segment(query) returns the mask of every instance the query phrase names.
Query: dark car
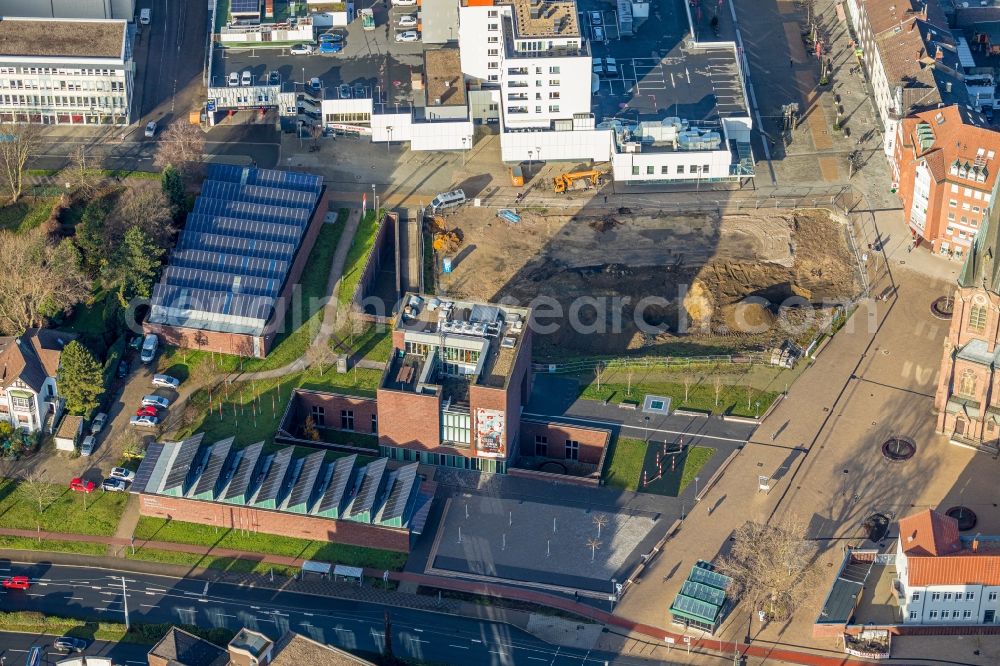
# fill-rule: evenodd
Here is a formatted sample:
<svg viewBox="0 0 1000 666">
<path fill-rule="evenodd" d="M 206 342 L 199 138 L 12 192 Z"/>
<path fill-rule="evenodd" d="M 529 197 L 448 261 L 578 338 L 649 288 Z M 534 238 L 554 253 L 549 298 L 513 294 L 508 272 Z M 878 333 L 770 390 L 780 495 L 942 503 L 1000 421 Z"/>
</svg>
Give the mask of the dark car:
<svg viewBox="0 0 1000 666">
<path fill-rule="evenodd" d="M 270 71 L 268 81 L 269 85 L 280 85 L 280 73 L 276 71 Z"/>
<path fill-rule="evenodd" d="M 87 646 L 87 642 L 84 640 L 76 637 L 64 636 L 54 640 L 52 645 L 54 649 L 66 652 L 81 652 L 85 650 Z"/>
<path fill-rule="evenodd" d="M 121 360 L 118 365 L 117 370 L 117 378 L 121 379 L 125 378 L 128 374 L 129 370 L 129 363 L 125 360 Z"/>
</svg>

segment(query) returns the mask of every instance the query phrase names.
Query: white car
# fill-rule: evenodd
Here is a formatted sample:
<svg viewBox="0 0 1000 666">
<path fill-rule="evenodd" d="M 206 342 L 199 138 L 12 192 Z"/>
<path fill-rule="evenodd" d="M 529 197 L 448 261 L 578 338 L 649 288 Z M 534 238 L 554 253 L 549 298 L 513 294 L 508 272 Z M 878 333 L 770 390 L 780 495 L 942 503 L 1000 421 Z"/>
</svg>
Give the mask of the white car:
<svg viewBox="0 0 1000 666">
<path fill-rule="evenodd" d="M 603 22 L 602 17 L 602 13 L 599 11 L 590 11 L 590 18 L 592 25 L 596 26 L 600 26 Z"/>
<path fill-rule="evenodd" d="M 147 138 L 154 138 L 157 130 L 157 125 L 156 121 L 151 121 L 147 123 L 144 132 L 144 136 Z"/>
<path fill-rule="evenodd" d="M 160 396 L 151 394 L 143 397 L 141 404 L 144 406 L 152 406 L 158 409 L 166 409 L 170 404 L 170 400 Z"/>
<path fill-rule="evenodd" d="M 108 418 L 106 413 L 102 412 L 97 414 L 91 422 L 90 432 L 92 435 L 96 435 L 102 430 L 106 423 Z"/>
<path fill-rule="evenodd" d="M 415 42 L 419 41 L 419 34 L 415 31 L 396 32 L 395 39 L 396 42 Z"/>
<path fill-rule="evenodd" d="M 156 427 L 160 421 L 159 417 L 153 416 L 133 416 L 130 420 L 130 425 L 134 427 L 145 427 L 149 428 Z"/>
<path fill-rule="evenodd" d="M 241 86 L 250 86 L 253 82 L 253 78 L 252 73 L 248 70 L 243 70 L 241 77 Z"/>
<path fill-rule="evenodd" d="M 102 482 L 102 490 L 108 492 L 124 492 L 126 489 L 126 484 L 123 480 L 109 477 Z"/>
<path fill-rule="evenodd" d="M 152 385 L 158 387 L 163 388 L 176 389 L 181 382 L 177 379 L 168 375 L 162 374 L 155 374 L 152 379 Z"/>
<path fill-rule="evenodd" d="M 81 444 L 80 451 L 80 455 L 86 457 L 92 455 L 93 452 L 96 446 L 96 438 L 92 435 L 85 437 Z"/>
<path fill-rule="evenodd" d="M 594 26 L 593 29 L 594 40 L 597 41 L 601 41 L 601 42 L 605 41 L 605 34 L 603 28 L 599 26 Z"/>
<path fill-rule="evenodd" d="M 417 28 L 417 20 L 415 15 L 404 15 L 399 18 L 398 25 L 401 28 Z"/>
<path fill-rule="evenodd" d="M 228 84 L 231 88 L 239 85 L 240 78 L 238 72 L 232 72 L 228 78 Z"/>
<path fill-rule="evenodd" d="M 110 477 L 120 479 L 129 482 L 133 481 L 135 477 L 135 473 L 127 468 L 119 467 L 113 467 L 110 472 Z"/>
<path fill-rule="evenodd" d="M 417 6 L 417 0 L 392 0 L 391 4 L 395 6 Z"/>
<path fill-rule="evenodd" d="M 289 53 L 292 55 L 310 55 L 313 51 L 313 46 L 306 44 L 295 44 L 289 48 Z"/>
</svg>

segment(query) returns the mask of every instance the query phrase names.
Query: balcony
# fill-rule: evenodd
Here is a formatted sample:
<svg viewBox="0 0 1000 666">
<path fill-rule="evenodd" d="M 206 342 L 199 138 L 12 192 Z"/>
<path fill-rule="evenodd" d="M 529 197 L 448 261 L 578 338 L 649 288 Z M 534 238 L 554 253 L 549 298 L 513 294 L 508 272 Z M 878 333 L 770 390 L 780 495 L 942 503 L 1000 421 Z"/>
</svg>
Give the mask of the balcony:
<svg viewBox="0 0 1000 666">
<path fill-rule="evenodd" d="M 507 106 L 507 114 L 528 114 L 528 106 Z"/>
<path fill-rule="evenodd" d="M 528 97 L 527 93 L 512 93 L 508 95 L 508 101 L 527 101 Z"/>
<path fill-rule="evenodd" d="M 528 82 L 518 81 L 511 81 L 507 83 L 507 88 L 528 88 L 529 86 Z"/>
<path fill-rule="evenodd" d="M 523 67 L 519 68 L 508 68 L 507 74 L 514 76 L 525 76 L 529 74 L 529 71 L 527 67 Z"/>
</svg>

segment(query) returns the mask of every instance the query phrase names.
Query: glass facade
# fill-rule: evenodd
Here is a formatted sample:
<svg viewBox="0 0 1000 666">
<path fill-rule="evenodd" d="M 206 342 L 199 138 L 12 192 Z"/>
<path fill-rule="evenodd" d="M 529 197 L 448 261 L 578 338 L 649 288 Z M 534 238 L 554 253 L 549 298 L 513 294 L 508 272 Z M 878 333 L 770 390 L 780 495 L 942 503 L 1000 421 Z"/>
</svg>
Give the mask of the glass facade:
<svg viewBox="0 0 1000 666">
<path fill-rule="evenodd" d="M 471 441 L 471 416 L 467 413 L 460 413 L 444 411 L 441 414 L 441 439 L 444 443 L 468 447 Z"/>
<path fill-rule="evenodd" d="M 419 451 L 397 447 L 387 446 L 380 446 L 380 455 L 394 460 L 406 462 L 418 462 L 424 464 L 486 472 L 503 474 L 507 472 L 507 461 L 501 460 L 468 457 L 457 455 L 438 453 L 427 451 Z"/>
</svg>

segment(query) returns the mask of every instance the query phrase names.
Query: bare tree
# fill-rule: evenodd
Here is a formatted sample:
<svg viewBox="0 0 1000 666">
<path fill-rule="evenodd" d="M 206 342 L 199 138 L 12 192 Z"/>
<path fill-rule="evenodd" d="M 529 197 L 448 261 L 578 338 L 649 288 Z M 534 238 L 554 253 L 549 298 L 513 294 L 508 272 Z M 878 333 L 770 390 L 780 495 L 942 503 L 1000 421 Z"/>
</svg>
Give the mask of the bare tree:
<svg viewBox="0 0 1000 666">
<path fill-rule="evenodd" d="M 46 479 L 42 472 L 34 471 L 28 475 L 20 485 L 21 492 L 31 501 L 36 514 L 36 526 L 40 532 L 40 520 L 43 512 L 59 495 L 60 489 Z"/>
<path fill-rule="evenodd" d="M 747 409 L 749 410 L 751 407 L 751 402 L 753 394 L 753 386 L 749 377 L 747 377 L 746 381 L 746 385 Z"/>
<path fill-rule="evenodd" d="M 682 381 L 684 388 L 684 403 L 687 403 L 689 398 L 689 392 L 690 388 L 694 381 L 693 375 L 689 372 L 685 372 L 682 376 Z"/>
<path fill-rule="evenodd" d="M 171 207 L 167 199 L 157 181 L 138 181 L 130 184 L 120 196 L 113 212 L 105 224 L 104 235 L 108 243 L 117 246 L 128 229 L 137 225 L 159 248 L 168 248 L 174 231 Z"/>
<path fill-rule="evenodd" d="M 11 203 L 15 203 L 20 199 L 24 187 L 25 165 L 32 154 L 38 152 L 41 142 L 41 126 L 29 124 L 18 124 L 2 123 L 0 127 L 0 167 L 5 183 L 9 189 Z"/>
<path fill-rule="evenodd" d="M 609 523 L 609 517 L 605 514 L 601 513 L 597 514 L 593 517 L 593 522 L 597 529 L 597 537 L 600 538 L 602 528 Z"/>
<path fill-rule="evenodd" d="M 631 366 L 627 366 L 627 382 L 626 395 L 631 398 L 631 391 L 633 375 L 633 370 Z"/>
<path fill-rule="evenodd" d="M 36 229 L 17 234 L 0 231 L 0 284 L 0 332 L 17 334 L 28 328 L 42 325 L 46 318 L 67 310 L 90 295 L 90 282 L 82 270 L 79 252 L 68 238 L 57 244 L 51 242 L 44 230 Z"/>
<path fill-rule="evenodd" d="M 816 573 L 811 564 L 817 545 L 808 539 L 806 525 L 794 516 L 786 514 L 779 522 L 771 525 L 748 521 L 733 533 L 730 552 L 721 558 L 718 567 L 721 572 L 733 579 L 733 595 L 748 602 L 752 612 L 762 611 L 772 620 L 783 621 L 791 617 L 796 607 L 811 587 L 812 579 Z"/>
<path fill-rule="evenodd" d="M 598 362 L 595 368 L 595 376 L 597 388 L 598 393 L 600 393 L 601 387 L 602 372 L 603 368 L 602 363 Z"/>
<path fill-rule="evenodd" d="M 197 170 L 203 158 L 205 139 L 205 134 L 198 126 L 181 121 L 177 121 L 172 123 L 159 139 L 154 164 L 158 168 L 162 169 L 168 166 L 172 166 L 186 176 L 190 176 Z"/>
<path fill-rule="evenodd" d="M 65 171 L 69 182 L 76 192 L 86 199 L 90 199 L 99 190 L 104 179 L 103 175 L 96 162 L 89 156 L 86 146 L 81 145 L 72 151 L 70 164 Z"/>
<path fill-rule="evenodd" d="M 713 384 L 715 403 L 714 402 L 716 409 L 719 405 L 720 399 L 723 387 L 723 379 L 721 375 L 715 375 L 713 378 Z"/>
<path fill-rule="evenodd" d="M 591 537 L 586 541 L 586 546 L 592 548 L 592 563 L 596 557 L 596 550 L 601 547 L 602 543 L 599 539 L 595 537 Z"/>
<path fill-rule="evenodd" d="M 306 356 L 310 365 L 315 365 L 319 367 L 321 376 L 325 374 L 327 367 L 335 361 L 336 355 L 327 343 L 317 340 L 306 349 Z"/>
</svg>

